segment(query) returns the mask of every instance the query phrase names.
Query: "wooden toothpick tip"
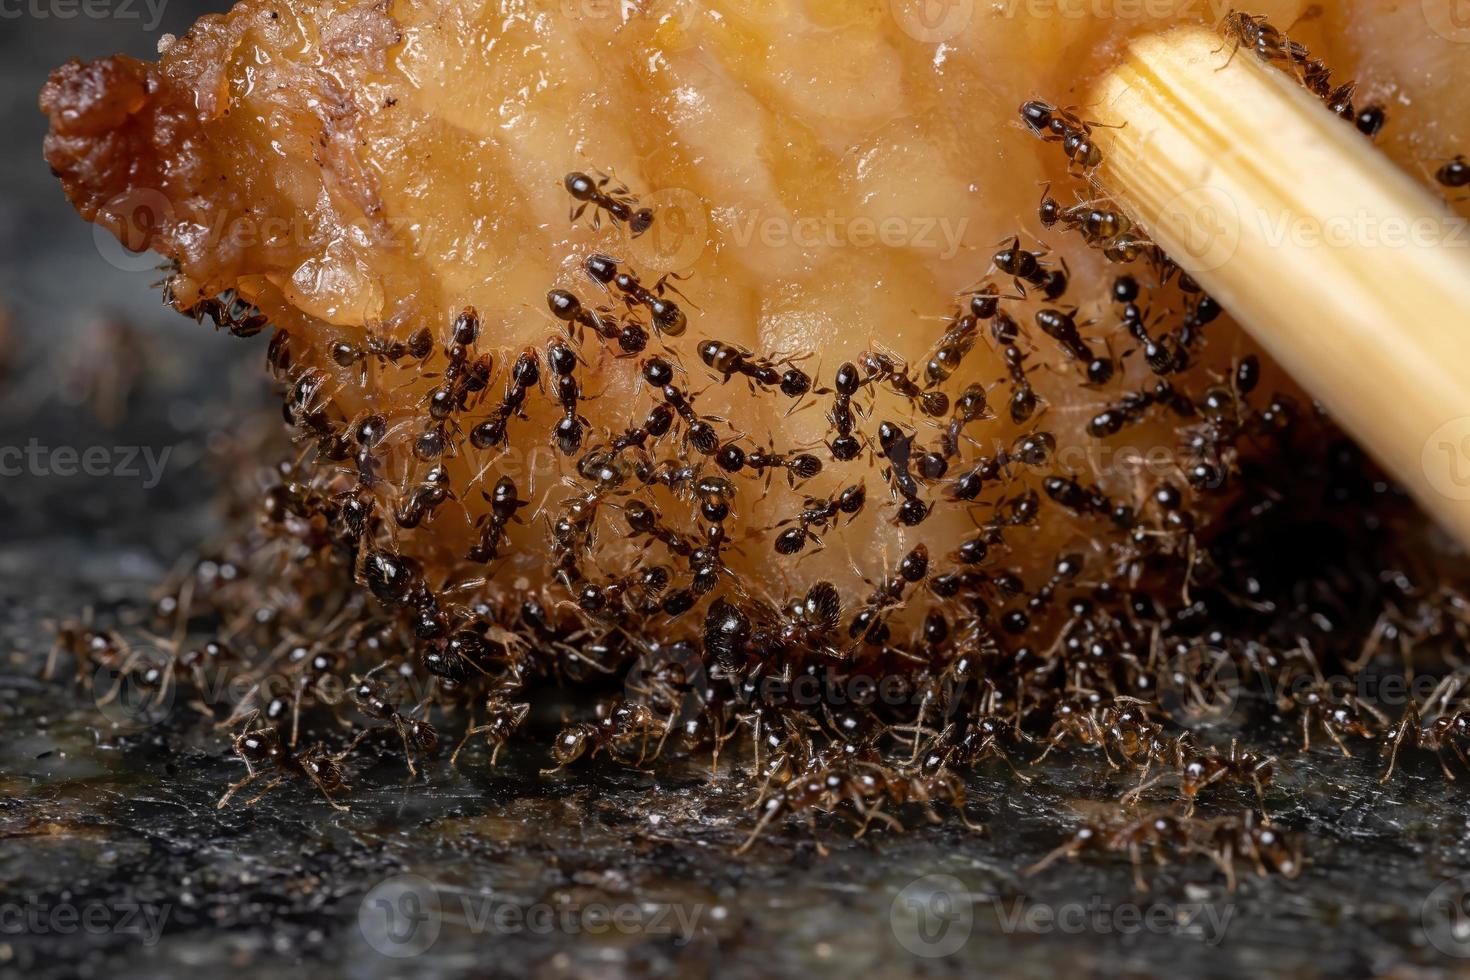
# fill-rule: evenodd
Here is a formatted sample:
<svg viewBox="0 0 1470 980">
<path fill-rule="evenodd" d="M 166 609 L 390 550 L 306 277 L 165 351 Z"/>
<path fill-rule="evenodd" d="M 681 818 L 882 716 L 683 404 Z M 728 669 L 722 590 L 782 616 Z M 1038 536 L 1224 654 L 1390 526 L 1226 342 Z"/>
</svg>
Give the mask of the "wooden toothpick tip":
<svg viewBox="0 0 1470 980">
<path fill-rule="evenodd" d="M 1204 28 L 1184 28 L 1134 41 L 1120 64 L 1097 83 L 1089 111 L 1100 123 L 1123 126 L 1092 131 L 1104 158 L 1094 178 L 1183 269 L 1206 288 L 1429 512 L 1464 543 L 1470 546 L 1470 235 L 1464 222 L 1286 74 Z"/>
</svg>

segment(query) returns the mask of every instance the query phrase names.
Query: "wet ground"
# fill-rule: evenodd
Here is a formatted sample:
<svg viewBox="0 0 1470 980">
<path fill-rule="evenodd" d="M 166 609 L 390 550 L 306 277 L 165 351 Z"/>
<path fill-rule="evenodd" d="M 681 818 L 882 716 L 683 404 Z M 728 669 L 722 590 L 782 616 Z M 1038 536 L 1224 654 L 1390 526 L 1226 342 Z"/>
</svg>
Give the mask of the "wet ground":
<svg viewBox="0 0 1470 980">
<path fill-rule="evenodd" d="M 1470 958 L 1470 876 L 1470 813 L 1463 783 L 1446 783 L 1429 757 L 1416 755 L 1391 785 L 1379 787 L 1377 758 L 1344 759 L 1325 746 L 1280 773 L 1267 801 L 1280 826 L 1304 834 L 1309 864 L 1297 879 L 1243 877 L 1233 894 L 1206 860 L 1144 868 L 1149 891 L 1137 892 L 1126 857 L 1061 861 L 1034 877 L 1021 874 L 1093 813 L 1086 801 L 1116 796 L 1137 776 L 1112 773 L 1097 757 L 1051 757 L 1024 787 L 998 762 L 971 778 L 968 817 L 984 831 L 907 814 L 910 833 L 873 832 L 856 841 L 842 821 L 774 828 L 744 855 L 734 853 L 751 828 L 750 788 L 697 762 L 653 775 L 597 768 L 543 778 L 544 756 L 510 753 L 493 773 L 476 754 L 457 771 L 440 761 L 412 785 L 396 762 L 350 768 L 349 813 L 332 810 L 309 785 L 288 781 L 255 804 L 215 808 L 222 789 L 242 774 L 224 736 L 196 723 L 185 706 L 147 726 L 76 689 L 35 679 L 55 622 L 93 608 L 99 620 L 127 616 L 171 566 L 218 528 L 203 442 L 218 412 L 263 398 L 254 378 L 264 344 L 229 341 L 158 309 L 147 264 L 99 247 L 62 202 L 36 152 L 43 126 L 30 101 L 49 64 L 124 47 L 145 54 L 162 30 L 180 30 L 199 9 L 179 2 L 150 31 L 142 20 L 25 18 L 0 27 L 0 69 L 9 149 L 0 155 L 0 301 L 14 313 L 16 360 L 0 394 L 0 446 L 27 451 L 20 472 L 0 481 L 0 975 L 129 977 L 231 969 L 247 976 L 574 976 L 1220 975 L 1423 975 L 1464 970 Z M 147 347 L 155 368 L 111 429 L 108 389 L 66 367 L 107 311 L 137 329 L 124 348 Z"/>
</svg>

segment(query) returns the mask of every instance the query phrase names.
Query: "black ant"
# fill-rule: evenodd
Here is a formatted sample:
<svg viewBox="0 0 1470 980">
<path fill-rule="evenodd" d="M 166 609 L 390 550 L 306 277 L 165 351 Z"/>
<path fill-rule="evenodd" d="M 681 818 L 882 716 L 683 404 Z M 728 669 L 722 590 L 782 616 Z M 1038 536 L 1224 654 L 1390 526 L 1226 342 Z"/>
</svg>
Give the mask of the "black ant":
<svg viewBox="0 0 1470 980">
<path fill-rule="evenodd" d="M 1118 237 L 1132 229 L 1132 222 L 1128 217 L 1119 212 L 1084 202 L 1066 208 L 1045 190 L 1038 208 L 1038 218 L 1043 227 L 1050 228 L 1060 223 L 1067 229 L 1078 231 L 1089 244 L 1096 245 Z"/>
<path fill-rule="evenodd" d="M 505 393 L 500 404 L 488 419 L 476 425 L 470 432 L 470 441 L 475 448 L 482 450 L 506 443 L 508 421 L 513 417 L 524 418 L 523 406 L 528 389 L 538 384 L 540 379 L 538 359 L 533 351 L 528 350 L 520 354 L 512 368 Z"/>
<path fill-rule="evenodd" d="M 630 305 L 642 306 L 648 310 L 653 328 L 661 334 L 676 337 L 681 336 L 687 329 L 687 316 L 674 301 L 664 298 L 665 291 L 674 289 L 667 284 L 671 275 L 662 276 L 651 288 L 645 287 L 633 273 L 619 270 L 619 261 L 602 254 L 592 254 L 584 263 L 584 269 L 592 279 L 605 288 L 614 287 Z"/>
<path fill-rule="evenodd" d="M 414 332 L 406 342 L 383 337 L 369 331 L 360 344 L 344 341 L 332 345 L 332 357 L 339 366 L 346 368 L 361 364 L 361 382 L 364 386 L 367 381 L 367 361 L 375 357 L 379 362 L 396 364 L 406 357 L 419 361 L 425 360 L 433 350 L 433 340 L 430 331 L 425 327 Z M 278 332 L 277 337 L 272 337 L 272 352 L 268 359 L 273 367 L 278 364 L 283 352 L 275 350 L 276 338 L 285 336 L 284 332 Z"/>
<path fill-rule="evenodd" d="M 718 340 L 709 339 L 699 345 L 699 354 L 704 363 L 727 381 L 735 374 L 740 374 L 765 387 L 778 387 L 787 397 L 800 398 L 812 389 L 812 380 L 803 370 L 791 365 L 784 372 L 768 360 L 757 357 L 751 352 Z"/>
<path fill-rule="evenodd" d="M 634 355 L 643 351 L 648 343 L 647 331 L 637 322 L 629 322 L 620 327 L 614 322 L 606 320 L 595 311 L 585 307 L 575 295 L 564 289 L 553 289 L 547 293 L 548 307 L 556 318 L 568 324 L 590 330 L 603 340 L 618 345 L 622 356 Z"/>
<path fill-rule="evenodd" d="M 398 710 L 397 702 L 387 684 L 372 678 L 387 663 L 373 669 L 361 679 L 354 678 L 354 699 L 360 710 L 371 718 L 391 723 L 399 735 L 405 751 L 405 759 L 412 777 L 417 775 L 414 759 L 415 752 L 431 755 L 439 746 L 439 736 L 435 727 L 426 720 L 409 717 Z"/>
<path fill-rule="evenodd" d="M 486 723 L 475 726 L 473 716 L 463 738 L 450 757 L 450 766 L 454 765 L 460 753 L 473 736 L 484 734 L 487 746 L 491 748 L 490 766 L 495 767 L 501 750 L 528 715 L 531 704 L 524 702 L 513 702 L 502 692 L 496 691 L 485 699 Z"/>
<path fill-rule="evenodd" d="M 820 547 L 821 541 L 811 529 L 815 527 L 825 528 L 841 514 L 854 516 L 861 511 L 866 501 L 866 492 L 863 483 L 858 483 L 842 490 L 831 498 L 807 498 L 802 512 L 794 519 L 798 526 L 783 531 L 776 539 L 774 547 L 777 552 L 783 555 L 797 554 L 804 548 L 808 539 L 815 541 Z M 778 527 L 793 522 L 783 521 Z"/>
<path fill-rule="evenodd" d="M 1115 367 L 1111 358 L 1094 356 L 1091 350 L 1081 337 L 1075 319 L 1075 313 L 1049 308 L 1043 308 L 1035 312 L 1035 322 L 1042 331 L 1057 341 L 1067 355 L 1084 364 L 1088 383 L 1096 385 L 1104 384 L 1113 377 Z"/>
<path fill-rule="evenodd" d="M 490 513 L 480 515 L 476 522 L 479 529 L 479 537 L 466 556 L 467 560 L 482 564 L 488 563 L 498 557 L 500 549 L 505 544 L 507 527 L 511 521 L 518 521 L 517 512 L 527 505 L 527 501 L 519 499 L 516 485 L 510 477 L 502 476 L 496 483 L 492 494 L 481 494 L 491 506 Z"/>
<path fill-rule="evenodd" d="M 907 366 L 890 355 L 881 352 L 865 351 L 858 357 L 865 375 L 864 384 L 886 383 L 897 393 L 911 401 L 925 414 L 931 416 L 945 415 L 949 407 L 948 396 L 939 391 L 923 389 L 909 377 Z"/>
<path fill-rule="evenodd" d="M 956 479 L 949 490 L 954 500 L 972 501 L 978 498 L 987 483 L 996 482 L 1009 475 L 1008 467 L 1015 462 L 1034 467 L 1044 465 L 1055 451 L 1055 438 L 1049 432 L 1039 431 L 1017 437 L 1010 449 L 1002 449 L 993 456 L 980 456 L 968 471 Z"/>
<path fill-rule="evenodd" d="M 1020 425 L 1030 420 L 1036 413 L 1040 400 L 1030 382 L 1025 365 L 1027 354 L 1014 343 L 1008 343 L 1002 350 L 1002 357 L 1010 378 L 1012 391 L 1008 406 L 1009 416 L 1014 424 Z"/>
<path fill-rule="evenodd" d="M 245 730 L 233 739 L 233 753 L 246 763 L 247 775 L 230 786 L 217 804 L 217 809 L 223 809 L 237 792 L 260 777 L 273 774 L 274 778 L 246 805 L 252 805 L 287 778 L 293 776 L 304 777 L 314 784 L 333 808 L 345 812 L 350 809 L 333 799 L 332 794 L 345 786 L 340 764 L 356 745 L 356 739 L 345 751 L 331 756 L 317 745 L 297 754 L 281 743 L 277 731 L 268 727 Z"/>
<path fill-rule="evenodd" d="M 1166 407 L 1181 418 L 1186 419 L 1196 416 L 1196 406 L 1169 382 L 1161 379 L 1150 389 L 1126 393 L 1120 402 L 1105 409 L 1097 414 L 1088 422 L 1087 431 L 1092 437 L 1101 439 L 1115 435 L 1127 426 L 1141 422 L 1150 408 L 1156 406 Z"/>
<path fill-rule="evenodd" d="M 426 474 L 423 481 L 411 489 L 394 507 L 393 516 L 398 527 L 408 529 L 417 528 L 427 519 L 431 520 L 438 507 L 455 496 L 449 486 L 449 474 L 442 464 L 436 464 Z"/>
<path fill-rule="evenodd" d="M 674 368 L 667 360 L 655 357 L 644 362 L 643 375 L 645 382 L 659 389 L 665 401 L 675 410 L 686 425 L 686 436 L 694 449 L 704 455 L 714 455 L 720 448 L 718 435 L 710 420 L 720 421 L 717 417 L 702 418 L 693 409 L 691 396 L 674 384 Z"/>
<path fill-rule="evenodd" d="M 578 362 L 577 355 L 569 345 L 558 339 L 554 339 L 547 345 L 546 356 L 548 366 L 553 376 L 554 396 L 561 406 L 563 415 L 553 429 L 553 440 L 564 455 L 571 455 L 581 447 L 584 427 L 591 424 L 576 411 L 582 391 L 574 372 Z"/>
<path fill-rule="evenodd" d="M 612 180 L 611 176 L 599 174 L 596 178 L 580 172 L 570 172 L 564 178 L 564 187 L 579 204 L 573 205 L 568 220 L 576 221 L 590 205 L 594 209 L 593 228 L 599 228 L 602 212 L 616 223 L 627 225 L 633 237 L 638 237 L 650 228 L 654 220 L 654 212 L 648 207 L 637 207 L 637 198 L 631 195 L 627 187 L 620 184 L 608 187 Z"/>
<path fill-rule="evenodd" d="M 1438 183 L 1447 188 L 1458 189 L 1470 186 L 1470 162 L 1462 155 L 1457 154 L 1454 158 L 1441 166 L 1435 172 L 1435 178 Z"/>
<path fill-rule="evenodd" d="M 745 454 L 744 465 L 756 470 L 785 469 L 792 486 L 821 474 L 823 467 L 819 458 L 809 453 L 791 454 L 783 454 L 768 450 L 755 449 Z"/>
<path fill-rule="evenodd" d="M 172 277 L 164 283 L 163 303 L 200 324 L 206 316 L 211 320 L 216 330 L 223 328 L 235 337 L 246 338 L 254 337 L 269 326 L 269 319 L 252 304 L 242 298 L 233 290 L 225 290 L 213 297 L 200 297 L 194 304 L 187 308 L 180 307 L 175 292 L 175 283 Z"/>
<path fill-rule="evenodd" d="M 827 416 L 837 436 L 827 445 L 835 461 L 846 462 L 856 458 L 861 450 L 861 442 L 853 433 L 855 426 L 855 415 L 851 400 L 862 385 L 856 366 L 849 362 L 844 362 L 837 370 L 835 380 L 835 393 L 833 406 Z"/>
<path fill-rule="evenodd" d="M 904 526 L 916 526 L 928 516 L 929 508 L 919 497 L 919 487 L 911 470 L 915 435 L 888 421 L 880 423 L 878 434 L 880 450 L 889 464 L 888 474 L 896 494 L 903 498 L 897 514 L 898 522 Z"/>
<path fill-rule="evenodd" d="M 1030 251 L 1021 247 L 1019 236 L 1013 236 L 1003 248 L 994 254 L 992 261 L 997 269 L 1014 278 L 1017 289 L 1024 295 L 1024 283 L 1028 283 L 1034 288 L 1040 291 L 1047 300 L 1055 300 L 1065 292 L 1067 284 L 1065 262 L 1061 268 L 1053 268 L 1041 261 L 1046 253 Z"/>
</svg>

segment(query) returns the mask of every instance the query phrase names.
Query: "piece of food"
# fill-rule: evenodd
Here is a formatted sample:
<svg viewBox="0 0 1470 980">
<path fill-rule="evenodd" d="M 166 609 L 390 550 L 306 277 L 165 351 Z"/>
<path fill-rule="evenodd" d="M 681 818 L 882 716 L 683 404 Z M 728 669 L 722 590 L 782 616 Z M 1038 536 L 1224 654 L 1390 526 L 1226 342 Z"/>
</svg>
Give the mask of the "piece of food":
<svg viewBox="0 0 1470 980">
<path fill-rule="evenodd" d="M 484 637 L 498 647 L 489 707 L 507 718 L 525 674 L 516 643 L 614 673 L 642 650 L 694 639 L 727 684 L 818 663 L 992 686 L 944 692 L 944 711 L 1032 720 L 1077 697 L 1150 696 L 1163 659 L 1267 611 L 1261 567 L 1211 539 L 1267 517 L 1333 431 L 1200 289 L 1084 179 L 1097 162 L 1087 107 L 1065 106 L 1133 35 L 1176 20 L 1043 16 L 978 4 L 956 23 L 927 21 L 907 4 L 680 2 L 584 18 L 528 5 L 249 2 L 167 44 L 156 66 L 121 57 L 59 68 L 41 98 L 53 124 L 45 154 L 81 215 L 174 262 L 169 300 L 242 335 L 275 327 L 269 354 L 304 454 L 266 498 L 266 527 L 336 555 L 415 631 L 413 657 L 430 673 L 477 690 Z M 1397 38 L 1425 52 L 1410 64 L 1360 45 L 1376 3 L 1333 12 L 1279 2 L 1266 11 L 1360 85 L 1352 120 L 1406 166 L 1452 158 L 1464 134 L 1421 106 L 1462 99 L 1467 68 L 1428 24 L 1402 25 Z M 568 729 L 557 761 L 618 740 L 626 717 L 606 713 L 601 728 Z M 1342 499 L 1368 485 L 1347 448 L 1331 455 L 1326 488 Z M 928 734 L 933 687 L 885 716 Z M 1221 59 L 1255 53 L 1223 36 Z"/>
</svg>

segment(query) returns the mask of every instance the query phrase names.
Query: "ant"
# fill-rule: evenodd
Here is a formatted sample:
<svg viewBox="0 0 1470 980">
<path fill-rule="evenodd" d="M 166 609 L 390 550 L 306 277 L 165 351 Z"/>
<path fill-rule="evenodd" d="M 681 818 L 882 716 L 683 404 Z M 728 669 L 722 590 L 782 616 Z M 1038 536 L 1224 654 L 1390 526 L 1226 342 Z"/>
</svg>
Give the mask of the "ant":
<svg viewBox="0 0 1470 980">
<path fill-rule="evenodd" d="M 1036 413 L 1040 400 L 1030 382 L 1025 365 L 1027 355 L 1014 343 L 1009 343 L 1002 349 L 1002 356 L 1011 381 L 1012 392 L 1008 407 L 1009 416 L 1014 424 L 1020 425 L 1030 420 Z"/>
<path fill-rule="evenodd" d="M 480 515 L 476 523 L 479 528 L 479 539 L 469 550 L 466 559 L 479 564 L 486 564 L 498 557 L 500 549 L 506 541 L 508 524 L 513 521 L 520 522 L 517 512 L 529 503 L 518 498 L 517 486 L 510 477 L 502 475 L 493 489 L 493 493 L 488 495 L 481 491 L 481 495 L 491 505 L 490 513 Z"/>
<path fill-rule="evenodd" d="M 1149 890 L 1142 874 L 1142 854 L 1146 848 L 1157 866 L 1167 864 L 1164 847 L 1180 848 L 1186 843 L 1186 832 L 1180 820 L 1168 815 L 1146 815 L 1101 823 L 1086 823 L 1075 832 L 1071 838 L 1025 870 L 1023 874 L 1028 877 L 1041 871 L 1060 858 L 1072 858 L 1085 851 L 1113 853 L 1125 852 L 1129 855 L 1136 889 L 1142 893 Z"/>
<path fill-rule="evenodd" d="M 1253 864 L 1258 876 L 1265 877 L 1272 871 L 1294 880 L 1302 870 L 1302 854 L 1299 840 L 1290 839 L 1269 823 L 1257 823 L 1254 813 L 1248 810 L 1238 817 L 1228 817 L 1216 824 L 1209 838 L 1210 846 L 1205 853 L 1220 869 L 1225 876 L 1228 890 L 1233 892 L 1236 888 L 1235 862 L 1237 857 L 1248 858 Z"/>
<path fill-rule="evenodd" d="M 801 513 L 794 519 L 798 525 L 782 532 L 775 540 L 775 550 L 781 555 L 791 555 L 799 553 L 809 539 L 821 546 L 821 541 L 810 528 L 815 527 L 825 528 L 841 514 L 853 516 L 860 512 L 866 501 L 865 484 L 859 483 L 842 490 L 831 498 L 807 498 Z M 788 520 L 777 527 L 792 523 Z"/>
<path fill-rule="evenodd" d="M 405 751 L 405 757 L 411 776 L 417 775 L 414 759 L 415 750 L 429 756 L 438 748 L 440 742 L 437 730 L 426 720 L 406 716 L 398 710 L 397 702 L 387 684 L 373 679 L 373 675 L 385 667 L 386 663 L 373 669 L 361 679 L 355 678 L 354 700 L 362 712 L 372 718 L 391 723 L 399 735 Z M 422 710 L 426 702 L 414 710 Z"/>
<path fill-rule="evenodd" d="M 582 391 L 574 373 L 578 360 L 577 355 L 569 345 L 559 339 L 554 339 L 547 345 L 546 356 L 548 366 L 553 376 L 554 397 L 561 405 L 563 416 L 553 429 L 553 440 L 564 455 L 570 455 L 577 451 L 582 442 L 584 427 L 591 424 L 576 411 Z"/>
<path fill-rule="evenodd" d="M 929 506 L 919 499 L 919 486 L 910 470 L 913 454 L 914 433 L 905 433 L 897 424 L 886 421 L 880 423 L 878 435 L 881 453 L 890 463 L 887 474 L 892 482 L 895 493 L 903 498 L 897 514 L 900 525 L 912 527 L 922 523 L 929 513 Z"/>
<path fill-rule="evenodd" d="M 862 385 L 856 366 L 849 362 L 844 362 L 837 370 L 835 380 L 835 394 L 833 406 L 827 418 L 838 435 L 827 445 L 835 461 L 844 462 L 854 460 L 861 451 L 861 441 L 852 433 L 856 425 L 852 399 Z"/>
<path fill-rule="evenodd" d="M 1064 109 L 1040 100 L 1028 100 L 1019 108 L 1022 121 L 1032 133 L 1047 142 L 1061 142 L 1070 167 L 1074 167 L 1084 174 L 1098 166 L 1102 160 L 1102 152 L 1092 140 L 1092 127 L 1104 125 L 1095 121 L 1084 121 L 1069 109 Z"/>
<path fill-rule="evenodd" d="M 909 377 L 907 366 L 890 355 L 872 351 L 864 351 L 858 358 L 866 375 L 863 384 L 887 383 L 895 392 L 913 402 L 924 414 L 934 417 L 944 415 L 949 409 L 949 399 L 943 392 L 923 389 Z"/>
<path fill-rule="evenodd" d="M 1050 228 L 1060 223 L 1067 229 L 1080 232 L 1088 244 L 1097 245 L 1117 237 L 1131 230 L 1133 226 L 1131 220 L 1121 213 L 1084 202 L 1064 208 L 1059 201 L 1049 195 L 1049 190 L 1044 190 L 1042 199 L 1038 207 L 1038 218 L 1043 227 Z"/>
<path fill-rule="evenodd" d="M 884 611 L 902 603 L 904 594 L 908 586 L 921 582 L 928 576 L 930 560 L 927 548 L 923 543 L 917 545 L 899 561 L 896 576 L 885 575 L 882 583 L 877 585 L 864 606 L 849 622 L 848 631 L 849 638 L 855 640 L 861 639 L 878 647 L 886 642 L 889 636 L 889 628 L 880 619 Z"/>
<path fill-rule="evenodd" d="M 117 632 L 93 627 L 93 611 L 88 607 L 80 622 L 68 620 L 59 624 L 44 667 L 40 675 L 40 680 L 49 681 L 53 678 L 58 657 L 63 652 L 70 654 L 75 660 L 76 682 L 84 681 L 87 672 L 103 668 L 116 669 L 122 665 L 129 652 L 129 645 Z"/>
<path fill-rule="evenodd" d="M 703 455 L 714 455 L 720 447 L 718 435 L 710 421 L 700 417 L 693 408 L 691 396 L 674 384 L 674 367 L 666 360 L 654 356 L 644 363 L 643 376 L 646 382 L 659 389 L 666 403 L 674 409 L 686 425 L 686 434 L 690 444 Z M 723 421 L 712 415 L 709 420 Z"/>
<path fill-rule="evenodd" d="M 478 314 L 473 308 L 466 308 L 456 317 L 451 334 L 451 344 L 444 350 L 448 363 L 441 375 L 428 374 L 424 377 L 439 377 L 439 383 L 427 396 L 430 417 L 441 422 L 455 412 L 465 410 L 469 395 L 485 389 L 493 370 L 493 360 L 490 354 L 484 354 L 472 361 L 473 347 L 478 338 L 481 324 Z"/>
<path fill-rule="evenodd" d="M 1058 343 L 1069 357 L 1084 363 L 1089 384 L 1101 385 L 1112 379 L 1115 368 L 1113 361 L 1107 357 L 1094 357 L 1092 351 L 1082 339 L 1075 320 L 1075 313 L 1049 308 L 1043 308 L 1035 312 L 1035 321 L 1040 329 Z"/>
<path fill-rule="evenodd" d="M 1462 155 L 1457 154 L 1454 158 L 1441 166 L 1435 172 L 1435 178 L 1438 183 L 1447 188 L 1458 189 L 1470 186 L 1470 162 Z"/>
<path fill-rule="evenodd" d="M 647 331 L 637 322 L 629 322 L 620 328 L 616 323 L 606 321 L 596 312 L 585 307 L 575 295 L 568 291 L 554 288 L 547 295 L 548 307 L 556 318 L 568 324 L 590 330 L 606 342 L 616 342 L 622 352 L 620 356 L 631 356 L 641 352 L 646 348 L 648 341 Z"/>
<path fill-rule="evenodd" d="M 756 449 L 745 454 L 743 464 L 755 470 L 785 469 L 788 475 L 788 479 L 793 487 L 798 483 L 811 479 L 820 474 L 823 468 L 820 459 L 810 453 L 790 454 L 782 454 L 767 450 Z"/>
<path fill-rule="evenodd" d="M 175 291 L 177 277 L 171 277 L 164 283 L 163 304 L 174 308 L 183 315 L 191 317 L 197 323 L 201 323 L 206 316 L 210 318 L 216 330 L 223 328 L 235 337 L 248 338 L 256 336 L 269 325 L 269 319 L 253 305 L 241 298 L 235 290 L 225 290 L 213 297 L 201 297 L 192 305 L 187 308 L 180 307 Z"/>
<path fill-rule="evenodd" d="M 656 511 L 648 504 L 636 498 L 630 498 L 623 506 L 625 516 L 630 528 L 636 536 L 646 534 L 662 543 L 671 552 L 680 556 L 688 556 L 694 551 L 693 547 L 685 537 L 662 524 Z"/>
<path fill-rule="evenodd" d="M 490 766 L 494 767 L 497 763 L 499 753 L 528 715 L 531 704 L 524 702 L 511 702 L 502 691 L 489 694 L 485 701 L 486 721 L 484 725 L 475 725 L 472 714 L 470 727 L 466 731 L 463 738 L 450 757 L 450 765 L 454 766 L 460 753 L 473 736 L 483 734 L 487 744 L 491 749 Z"/>
<path fill-rule="evenodd" d="M 1115 435 L 1127 426 L 1141 423 L 1150 407 L 1157 405 L 1164 406 L 1184 420 L 1196 416 L 1196 406 L 1169 382 L 1161 379 L 1150 389 L 1126 393 L 1120 402 L 1094 415 L 1087 425 L 1088 434 L 1095 438 L 1102 439 Z"/>
<path fill-rule="evenodd" d="M 1044 252 L 1033 252 L 1020 247 L 1020 236 L 1012 236 L 1004 248 L 994 254 L 992 261 L 997 270 L 1013 277 L 1017 290 L 1025 296 L 1025 282 L 1041 292 L 1045 299 L 1055 301 L 1066 291 L 1067 277 L 1064 260 L 1061 268 L 1051 268 L 1043 262 Z"/>
<path fill-rule="evenodd" d="M 955 480 L 950 489 L 950 495 L 954 500 L 972 501 L 978 498 L 987 483 L 994 482 L 1009 476 L 1008 468 L 1013 462 L 1035 467 L 1045 464 L 1051 457 L 1055 449 L 1055 438 L 1049 432 L 1040 431 L 1018 437 L 1009 450 L 1002 449 L 993 456 L 982 456 L 977 459 L 973 467 Z"/>
<path fill-rule="evenodd" d="M 418 528 L 426 519 L 431 520 L 437 508 L 447 500 L 454 499 L 453 491 L 449 489 L 449 475 L 443 464 L 436 464 L 426 474 L 423 481 L 411 489 L 408 494 L 395 505 L 393 513 L 397 526 L 406 529 Z"/>
<path fill-rule="evenodd" d="M 663 297 L 666 290 L 678 291 L 667 283 L 673 274 L 667 274 L 659 279 L 652 288 L 645 287 L 635 275 L 626 271 L 619 271 L 619 262 L 609 256 L 598 253 L 590 256 L 584 261 L 584 269 L 592 279 L 604 288 L 615 287 L 629 305 L 642 306 L 648 310 L 654 329 L 661 334 L 676 337 L 681 336 L 686 331 L 688 322 L 686 313 L 673 301 Z"/>
<path fill-rule="evenodd" d="M 720 375 L 725 382 L 738 373 L 765 387 L 779 387 L 782 393 L 792 398 L 799 398 L 807 394 L 812 388 L 812 380 L 803 370 L 791 365 L 783 372 L 771 361 L 757 357 L 750 351 L 710 338 L 699 345 L 699 354 L 705 364 Z"/>
<path fill-rule="evenodd" d="M 489 418 L 475 426 L 470 433 L 470 441 L 476 449 L 484 450 L 492 446 L 506 444 L 508 420 L 513 417 L 525 418 L 523 407 L 527 390 L 540 382 L 540 371 L 537 357 L 534 351 L 528 350 L 521 353 L 512 368 L 505 393 L 500 404 Z"/>
<path fill-rule="evenodd" d="M 639 741 L 640 749 L 637 759 L 630 763 L 636 766 L 658 757 L 662 750 L 663 742 L 671 730 L 671 725 L 665 722 L 659 742 L 652 756 L 647 753 L 647 741 L 657 724 L 651 708 L 644 704 L 619 699 L 612 707 L 605 710 L 597 723 L 576 723 L 565 728 L 555 737 L 551 753 L 557 764 L 555 768 L 543 771 L 543 776 L 557 773 L 586 754 L 590 748 L 593 755 L 606 751 L 622 764 L 630 764 L 623 751 L 624 743 L 635 739 Z"/>
<path fill-rule="evenodd" d="M 631 195 L 627 187 L 620 184 L 608 187 L 612 180 L 610 175 L 599 174 L 596 178 L 581 172 L 570 172 L 564 178 L 563 183 L 565 188 L 578 204 L 573 204 L 568 220 L 576 221 L 590 205 L 593 209 L 592 228 L 600 227 L 601 215 L 605 212 L 614 223 L 627 225 L 633 237 L 639 237 L 653 225 L 654 211 L 646 207 L 637 207 L 637 198 Z"/>
<path fill-rule="evenodd" d="M 347 368 L 357 364 L 361 366 L 360 383 L 366 386 L 369 360 L 375 358 L 380 362 L 396 364 L 405 357 L 418 361 L 424 361 L 432 352 L 433 340 L 427 326 L 414 332 L 406 342 L 386 338 L 368 331 L 361 343 L 342 341 L 332 346 L 332 357 L 339 366 Z M 285 337 L 284 331 L 272 338 L 272 346 L 268 360 L 272 366 L 277 365 L 284 354 L 275 348 L 277 337 Z"/>
<path fill-rule="evenodd" d="M 1465 766 L 1470 770 L 1470 760 L 1459 742 L 1470 739 L 1470 711 L 1458 711 L 1438 717 L 1426 726 L 1422 724 L 1417 704 L 1411 699 L 1400 722 L 1385 734 L 1385 743 L 1389 752 L 1389 764 L 1379 783 L 1386 783 L 1393 773 L 1400 747 L 1406 739 L 1416 748 L 1434 751 L 1446 778 L 1453 781 L 1455 777 L 1443 755 L 1446 748 L 1451 749 Z"/>
<path fill-rule="evenodd" d="M 331 795 L 345 786 L 340 764 L 356 745 L 361 735 L 339 754 L 329 755 L 317 745 L 297 754 L 282 744 L 275 729 L 267 727 L 252 729 L 248 728 L 233 739 L 233 751 L 247 766 L 247 775 L 230 786 L 217 804 L 217 809 L 223 809 L 238 791 L 263 776 L 274 774 L 274 778 L 247 805 L 252 805 L 289 776 L 304 777 L 314 784 L 333 808 L 345 812 L 350 808 L 337 802 Z M 257 713 L 253 712 L 246 719 L 247 727 Z"/>
</svg>

